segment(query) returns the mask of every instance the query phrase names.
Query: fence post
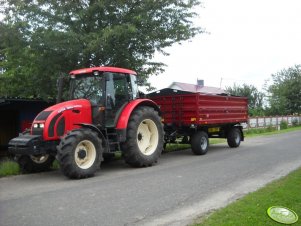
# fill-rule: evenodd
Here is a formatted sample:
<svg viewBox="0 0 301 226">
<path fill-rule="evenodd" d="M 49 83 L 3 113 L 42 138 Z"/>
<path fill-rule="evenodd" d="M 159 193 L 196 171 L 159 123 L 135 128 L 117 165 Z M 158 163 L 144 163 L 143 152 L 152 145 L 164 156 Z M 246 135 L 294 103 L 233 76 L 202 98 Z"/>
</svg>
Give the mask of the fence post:
<svg viewBox="0 0 301 226">
<path fill-rule="evenodd" d="M 277 114 L 276 119 L 276 129 L 279 130 L 280 130 L 280 127 L 278 118 L 279 118 Z"/>
</svg>

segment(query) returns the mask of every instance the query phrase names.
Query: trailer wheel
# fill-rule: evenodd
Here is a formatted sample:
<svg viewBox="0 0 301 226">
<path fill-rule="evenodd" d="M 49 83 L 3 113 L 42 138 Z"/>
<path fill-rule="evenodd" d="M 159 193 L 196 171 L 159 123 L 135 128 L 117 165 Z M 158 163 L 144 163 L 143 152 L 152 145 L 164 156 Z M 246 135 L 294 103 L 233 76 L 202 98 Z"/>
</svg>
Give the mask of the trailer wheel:
<svg viewBox="0 0 301 226">
<path fill-rule="evenodd" d="M 139 107 L 134 110 L 129 120 L 127 131 L 127 141 L 121 145 L 125 162 L 130 165 L 136 167 L 145 167 L 150 166 L 157 162 L 157 161 L 160 156 L 163 149 L 163 129 L 160 118 L 158 114 L 153 108 L 149 107 Z"/>
<path fill-rule="evenodd" d="M 241 133 L 239 129 L 235 127 L 232 127 L 229 131 L 227 137 L 227 142 L 229 146 L 229 147 L 234 148 L 238 147 L 240 145 L 241 139 Z"/>
<path fill-rule="evenodd" d="M 50 170 L 50 166 L 51 167 L 54 160 L 55 159 L 54 156 L 47 154 L 43 155 L 33 155 L 27 156 L 29 155 L 23 155 L 17 158 L 17 161 L 20 167 L 21 172 L 26 173 L 33 173 L 46 171 Z"/>
<path fill-rule="evenodd" d="M 100 165 L 101 161 L 101 156 L 103 149 L 101 143 L 101 141 L 98 136 L 97 133 L 89 129 L 77 129 L 70 132 L 65 136 L 62 139 L 58 147 L 57 146 L 58 154 L 58 158 L 60 165 L 60 167 L 64 175 L 70 178 L 77 179 L 85 178 L 93 176 Z"/>
<path fill-rule="evenodd" d="M 196 155 L 203 155 L 207 153 L 209 145 L 209 142 L 207 133 L 203 131 L 199 131 L 192 136 L 191 141 L 191 146 L 192 152 Z"/>
</svg>

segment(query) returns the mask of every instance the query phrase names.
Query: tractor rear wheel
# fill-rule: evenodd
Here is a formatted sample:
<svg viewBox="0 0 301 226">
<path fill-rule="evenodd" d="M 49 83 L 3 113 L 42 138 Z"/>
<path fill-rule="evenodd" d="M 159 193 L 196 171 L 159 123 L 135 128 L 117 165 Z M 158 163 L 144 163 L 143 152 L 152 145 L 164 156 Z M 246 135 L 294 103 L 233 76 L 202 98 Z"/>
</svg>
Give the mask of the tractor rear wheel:
<svg viewBox="0 0 301 226">
<path fill-rule="evenodd" d="M 46 171 L 50 170 L 50 166 L 51 167 L 54 160 L 55 159 L 54 156 L 47 154 L 43 155 L 33 155 L 27 156 L 29 155 L 23 155 L 17 158 L 17 161 L 20 167 L 21 172 L 26 173 L 33 173 Z"/>
<path fill-rule="evenodd" d="M 144 107 L 139 107 L 133 111 L 128 123 L 127 134 L 127 138 L 126 142 L 121 145 L 125 162 L 130 165 L 136 167 L 145 167 L 150 166 L 157 162 L 157 161 L 160 156 L 163 149 L 163 138 L 164 134 L 162 124 L 158 112 L 151 107 L 143 106 Z"/>
<path fill-rule="evenodd" d="M 57 149 L 58 151 L 58 158 L 60 165 L 60 167 L 64 175 L 70 178 L 77 179 L 85 178 L 93 176 L 100 165 L 102 156 L 103 149 L 101 144 L 101 140 L 98 136 L 97 133 L 89 129 L 77 129 L 70 132 L 63 137 Z"/>
</svg>

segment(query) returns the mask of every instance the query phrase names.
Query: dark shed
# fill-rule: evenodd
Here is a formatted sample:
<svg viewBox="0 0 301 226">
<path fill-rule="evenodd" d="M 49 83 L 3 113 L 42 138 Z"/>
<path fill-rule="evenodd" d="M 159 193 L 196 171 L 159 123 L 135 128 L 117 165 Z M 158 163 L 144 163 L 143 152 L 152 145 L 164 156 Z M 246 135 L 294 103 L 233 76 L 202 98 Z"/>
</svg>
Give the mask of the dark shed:
<svg viewBox="0 0 301 226">
<path fill-rule="evenodd" d="M 35 117 L 39 112 L 55 103 L 55 101 L 46 101 L 39 99 L 34 99 L 11 97 L 0 97 L 0 156 L 5 156 L 7 153 L 7 145 L 10 139 L 15 137 L 27 128 L 30 128 L 32 122 Z"/>
</svg>

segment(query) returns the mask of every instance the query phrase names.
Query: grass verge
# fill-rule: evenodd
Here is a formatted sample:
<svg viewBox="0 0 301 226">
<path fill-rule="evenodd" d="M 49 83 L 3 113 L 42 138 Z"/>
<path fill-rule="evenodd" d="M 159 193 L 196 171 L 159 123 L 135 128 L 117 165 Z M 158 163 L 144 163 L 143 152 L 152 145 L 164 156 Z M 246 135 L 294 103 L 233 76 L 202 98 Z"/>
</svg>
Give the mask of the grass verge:
<svg viewBox="0 0 301 226">
<path fill-rule="evenodd" d="M 300 214 L 301 216 L 301 168 L 298 169 L 287 176 L 271 183 L 255 192 L 249 194 L 235 202 L 209 215 L 196 221 L 201 222 L 193 225 L 195 226 L 242 226 L 240 225 L 249 226 L 267 226 L 284 225 L 274 221 L 268 217 L 266 210 L 272 206 L 284 206 L 295 211 L 299 216 L 299 221 L 294 224 L 294 226 L 301 225 Z"/>
<path fill-rule="evenodd" d="M 20 174 L 20 168 L 18 164 L 18 163 L 15 162 L 10 160 L 5 160 L 0 162 L 0 177 L 2 177 L 12 175 L 16 175 Z"/>
<path fill-rule="evenodd" d="M 276 128 L 272 127 L 265 128 L 259 129 L 251 129 L 244 131 L 245 136 L 248 137 L 258 136 L 265 135 L 269 135 L 280 134 L 294 131 L 301 130 L 301 126 L 296 126 L 294 127 L 290 127 L 286 129 L 278 130 Z"/>
</svg>

